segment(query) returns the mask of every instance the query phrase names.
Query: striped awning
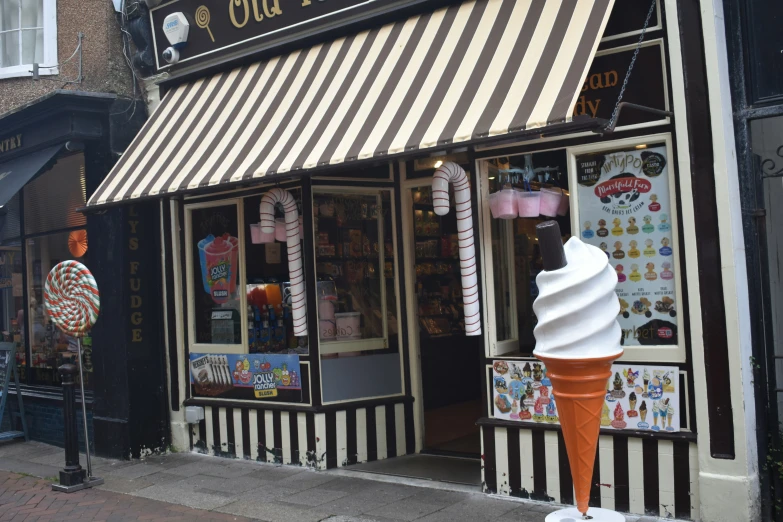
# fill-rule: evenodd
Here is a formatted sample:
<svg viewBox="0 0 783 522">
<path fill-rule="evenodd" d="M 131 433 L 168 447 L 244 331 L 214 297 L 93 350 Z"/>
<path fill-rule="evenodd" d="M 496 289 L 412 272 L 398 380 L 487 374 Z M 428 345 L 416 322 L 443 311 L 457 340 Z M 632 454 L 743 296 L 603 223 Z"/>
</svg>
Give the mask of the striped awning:
<svg viewBox="0 0 783 522">
<path fill-rule="evenodd" d="M 614 0 L 473 0 L 178 86 L 169 93 L 88 203 L 88 207 L 138 198 L 168 194 L 349 161 L 381 157 L 523 131 L 569 121 Z"/>
</svg>

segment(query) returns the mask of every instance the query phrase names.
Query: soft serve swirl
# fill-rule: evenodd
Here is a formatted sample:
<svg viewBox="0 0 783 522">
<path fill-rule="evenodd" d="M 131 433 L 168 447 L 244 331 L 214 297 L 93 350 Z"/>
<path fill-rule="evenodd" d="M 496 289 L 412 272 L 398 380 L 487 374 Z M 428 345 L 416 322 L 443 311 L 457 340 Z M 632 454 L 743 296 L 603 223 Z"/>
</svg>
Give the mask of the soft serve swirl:
<svg viewBox="0 0 783 522">
<path fill-rule="evenodd" d="M 609 264 L 605 253 L 597 248 L 583 243 L 573 236 L 564 246 L 567 265 L 561 269 L 541 272 L 535 279 L 540 292 L 532 307 L 539 321 L 534 330 L 536 341 L 535 355 L 563 358 L 592 358 L 618 356 L 623 352 L 620 342 L 622 333 L 617 317 L 620 309 L 619 301 L 615 291 L 617 280 L 616 272 Z"/>
</svg>

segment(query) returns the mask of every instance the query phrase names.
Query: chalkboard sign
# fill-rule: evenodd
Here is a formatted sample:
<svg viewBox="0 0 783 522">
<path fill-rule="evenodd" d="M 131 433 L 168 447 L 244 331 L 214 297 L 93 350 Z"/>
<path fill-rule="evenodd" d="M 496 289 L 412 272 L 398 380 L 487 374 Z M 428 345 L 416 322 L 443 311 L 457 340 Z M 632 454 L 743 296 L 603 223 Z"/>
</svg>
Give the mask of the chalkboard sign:
<svg viewBox="0 0 783 522">
<path fill-rule="evenodd" d="M 3 421 L 7 399 L 9 386 L 12 376 L 17 390 L 19 390 L 19 383 L 18 372 L 15 361 L 16 344 L 12 343 L 0 343 L 0 425 Z M 22 431 L 16 431 L 0 432 L 0 441 L 23 437 L 28 441 L 28 436 L 22 396 L 18 391 L 16 394 L 19 408 L 19 416 L 21 420 L 22 427 Z M 12 417 L 11 422 L 12 430 L 16 425 Z"/>
</svg>

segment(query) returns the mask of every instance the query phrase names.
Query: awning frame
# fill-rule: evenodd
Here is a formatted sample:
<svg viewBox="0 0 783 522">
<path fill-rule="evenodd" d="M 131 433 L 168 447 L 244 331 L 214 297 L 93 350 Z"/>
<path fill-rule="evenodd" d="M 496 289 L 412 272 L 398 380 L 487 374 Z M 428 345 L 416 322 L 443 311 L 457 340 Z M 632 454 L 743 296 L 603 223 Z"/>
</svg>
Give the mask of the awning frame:
<svg viewBox="0 0 783 522">
<path fill-rule="evenodd" d="M 408 160 L 419 157 L 424 153 L 431 153 L 441 149 L 439 144 L 439 148 L 415 149 L 392 155 L 379 155 L 372 158 L 360 159 L 350 159 L 340 164 L 329 164 L 307 169 L 298 168 L 281 174 L 273 173 L 263 177 L 205 186 L 191 189 L 185 189 L 174 192 L 161 193 L 105 203 L 95 207 L 81 207 L 76 209 L 77 212 L 88 214 L 99 214 L 108 209 L 134 204 L 166 199 L 182 200 L 188 196 L 199 195 L 245 187 L 259 187 L 271 185 L 285 181 L 323 175 L 348 168 L 387 161 Z M 521 130 L 499 136 L 491 136 L 454 144 L 453 147 L 472 147 L 490 143 L 494 145 L 518 144 L 527 140 L 586 132 L 599 133 L 609 123 L 605 119 L 582 116 L 575 116 L 572 121 L 553 124 L 543 128 Z M 452 144 L 444 142 L 443 147 L 448 151 Z"/>
</svg>

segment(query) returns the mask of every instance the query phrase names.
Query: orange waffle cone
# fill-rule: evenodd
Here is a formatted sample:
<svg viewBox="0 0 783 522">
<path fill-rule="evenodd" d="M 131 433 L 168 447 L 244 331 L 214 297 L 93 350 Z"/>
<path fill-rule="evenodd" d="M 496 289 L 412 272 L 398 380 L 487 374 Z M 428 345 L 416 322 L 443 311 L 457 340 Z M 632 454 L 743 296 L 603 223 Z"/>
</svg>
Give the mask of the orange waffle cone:
<svg viewBox="0 0 783 522">
<path fill-rule="evenodd" d="M 546 366 L 548 377 L 551 381 L 569 460 L 578 510 L 583 514 L 587 513 L 600 426 L 601 413 L 605 398 L 607 381 L 612 376 L 611 367 L 616 357 L 571 360 L 537 356 Z"/>
</svg>

